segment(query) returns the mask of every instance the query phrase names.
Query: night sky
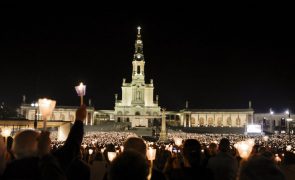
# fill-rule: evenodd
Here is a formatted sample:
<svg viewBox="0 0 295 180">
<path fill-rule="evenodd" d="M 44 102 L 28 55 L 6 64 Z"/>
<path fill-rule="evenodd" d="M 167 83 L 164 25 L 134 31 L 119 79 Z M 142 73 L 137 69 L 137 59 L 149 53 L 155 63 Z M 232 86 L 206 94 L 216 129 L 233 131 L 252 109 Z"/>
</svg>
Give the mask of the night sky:
<svg viewBox="0 0 295 180">
<path fill-rule="evenodd" d="M 250 99 L 256 112 L 267 112 L 270 107 L 279 112 L 286 108 L 295 109 L 295 76 L 294 19 L 288 6 L 245 4 L 234 7 L 223 4 L 216 4 L 211 6 L 175 7 L 161 9 L 160 7 L 146 10 L 134 8 L 124 9 L 102 8 L 87 6 L 80 9 L 73 9 L 69 12 L 61 9 L 24 8 L 20 6 L 1 6 L 0 19 L 0 30 L 1 34 L 0 45 L 1 76 L 0 101 L 14 107 L 18 106 L 22 100 L 22 95 L 26 95 L 29 103 L 40 97 L 46 97 L 56 99 L 58 105 L 79 105 L 79 100 L 73 87 L 82 81 L 87 85 L 87 93 L 85 99 L 91 98 L 96 109 L 114 109 L 114 94 L 118 92 L 121 99 L 121 89 L 122 79 L 126 77 L 127 83 L 131 81 L 131 67 L 138 24 L 142 27 L 142 36 L 146 64 L 145 68 L 146 82 L 154 78 L 155 94 L 159 95 L 160 106 L 165 107 L 169 110 L 178 110 L 184 108 L 186 100 L 189 100 L 189 108 L 247 108 Z"/>
</svg>

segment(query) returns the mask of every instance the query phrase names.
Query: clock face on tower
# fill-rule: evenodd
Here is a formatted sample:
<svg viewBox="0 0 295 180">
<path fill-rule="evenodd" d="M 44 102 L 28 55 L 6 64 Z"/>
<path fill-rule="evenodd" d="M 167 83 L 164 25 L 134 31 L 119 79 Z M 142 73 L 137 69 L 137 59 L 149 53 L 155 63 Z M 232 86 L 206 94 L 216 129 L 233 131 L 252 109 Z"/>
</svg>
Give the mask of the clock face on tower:
<svg viewBox="0 0 295 180">
<path fill-rule="evenodd" d="M 136 57 L 137 59 L 141 59 L 141 55 L 139 54 L 137 54 Z"/>
</svg>

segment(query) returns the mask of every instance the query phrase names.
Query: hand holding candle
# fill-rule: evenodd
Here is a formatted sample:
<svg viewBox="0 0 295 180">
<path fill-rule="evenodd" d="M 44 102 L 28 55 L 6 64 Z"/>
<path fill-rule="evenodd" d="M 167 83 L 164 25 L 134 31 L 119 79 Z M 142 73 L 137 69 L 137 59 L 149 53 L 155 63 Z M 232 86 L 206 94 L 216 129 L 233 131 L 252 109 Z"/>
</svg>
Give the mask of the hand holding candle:
<svg viewBox="0 0 295 180">
<path fill-rule="evenodd" d="M 152 176 L 153 163 L 153 159 L 154 161 L 156 157 L 156 149 L 154 149 L 151 147 L 149 147 L 148 151 L 147 149 L 147 153 L 146 156 L 147 154 L 147 159 L 152 162 L 151 163 L 149 170 L 148 180 L 150 180 Z"/>
</svg>

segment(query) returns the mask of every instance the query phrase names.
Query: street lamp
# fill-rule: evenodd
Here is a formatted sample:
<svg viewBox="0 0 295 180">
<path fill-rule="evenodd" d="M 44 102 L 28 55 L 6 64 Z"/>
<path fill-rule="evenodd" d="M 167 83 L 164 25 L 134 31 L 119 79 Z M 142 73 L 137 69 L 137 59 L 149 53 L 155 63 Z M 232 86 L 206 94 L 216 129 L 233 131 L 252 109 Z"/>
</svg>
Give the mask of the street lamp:
<svg viewBox="0 0 295 180">
<path fill-rule="evenodd" d="M 38 103 L 31 103 L 31 107 L 34 107 L 35 108 L 35 112 L 34 125 L 34 129 L 37 129 L 37 123 L 38 109 L 38 105 L 39 107 Z"/>
<path fill-rule="evenodd" d="M 287 110 L 286 109 L 285 114 L 289 115 L 288 116 L 288 118 L 286 119 L 288 123 L 288 131 L 289 141 L 291 141 L 290 128 L 290 122 L 293 120 L 290 116 L 290 112 L 291 111 Z"/>
<path fill-rule="evenodd" d="M 270 114 L 273 115 L 274 113 L 274 112 L 270 107 Z"/>
</svg>

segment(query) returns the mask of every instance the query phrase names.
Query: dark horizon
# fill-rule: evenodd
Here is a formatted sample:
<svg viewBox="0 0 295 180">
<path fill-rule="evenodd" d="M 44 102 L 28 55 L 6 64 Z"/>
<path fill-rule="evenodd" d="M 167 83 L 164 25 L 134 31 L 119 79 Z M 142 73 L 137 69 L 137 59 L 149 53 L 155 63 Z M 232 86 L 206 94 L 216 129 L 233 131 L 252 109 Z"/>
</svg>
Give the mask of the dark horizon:
<svg viewBox="0 0 295 180">
<path fill-rule="evenodd" d="M 185 108 L 185 101 L 189 100 L 189 107 L 205 109 L 212 108 L 248 108 L 248 101 L 252 100 L 252 106 L 256 112 L 267 112 L 271 108 L 277 112 L 282 112 L 286 109 L 295 110 L 295 77 L 292 73 L 295 66 L 294 31 L 292 17 L 284 13 L 285 9 L 263 9 L 259 6 L 246 6 L 242 8 L 231 9 L 225 5 L 202 10 L 200 6 L 194 11 L 190 11 L 184 8 L 177 8 L 166 10 L 142 11 L 138 13 L 112 10 L 101 10 L 90 15 L 66 15 L 55 13 L 39 13 L 26 14 L 19 8 L 1 8 L 1 42 L 0 55 L 2 71 L 2 85 L 0 89 L 0 102 L 4 102 L 11 106 L 15 107 L 21 103 L 22 95 L 26 95 L 28 104 L 40 97 L 46 97 L 56 99 L 58 105 L 79 105 L 79 100 L 73 87 L 81 81 L 87 84 L 86 103 L 90 97 L 96 109 L 114 109 L 114 94 L 118 92 L 120 100 L 122 79 L 126 78 L 127 83 L 131 81 L 131 66 L 134 50 L 134 44 L 138 25 L 142 27 L 143 50 L 145 57 L 145 70 L 146 82 L 154 79 L 155 95 L 159 94 L 159 105 L 170 110 L 177 110 Z"/>
</svg>

